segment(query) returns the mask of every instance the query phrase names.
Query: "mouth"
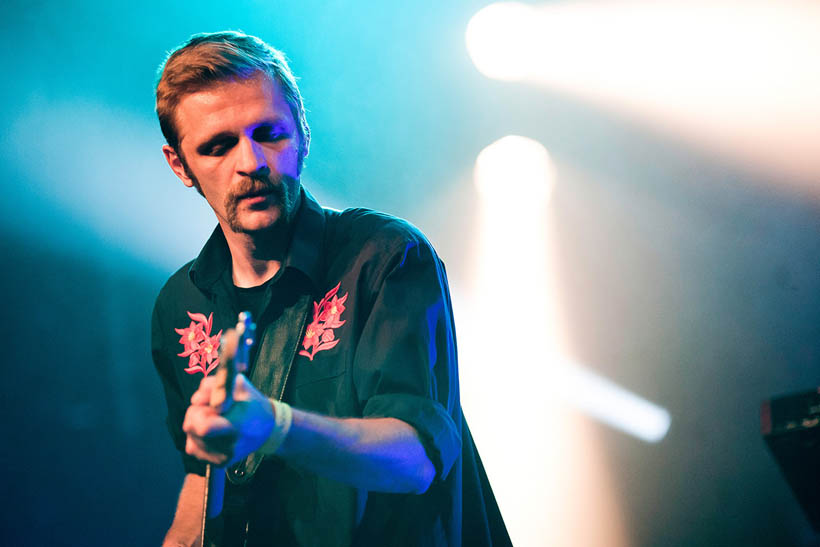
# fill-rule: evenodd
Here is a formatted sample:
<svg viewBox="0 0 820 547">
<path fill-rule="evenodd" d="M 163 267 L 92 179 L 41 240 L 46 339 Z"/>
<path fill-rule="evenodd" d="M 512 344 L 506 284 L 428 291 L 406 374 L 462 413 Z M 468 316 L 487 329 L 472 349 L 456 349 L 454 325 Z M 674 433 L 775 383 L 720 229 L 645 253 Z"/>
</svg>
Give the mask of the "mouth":
<svg viewBox="0 0 820 547">
<path fill-rule="evenodd" d="M 244 194 L 237 197 L 237 202 L 244 202 L 250 204 L 261 203 L 265 201 L 270 197 L 273 192 L 270 190 L 261 191 Z"/>
</svg>

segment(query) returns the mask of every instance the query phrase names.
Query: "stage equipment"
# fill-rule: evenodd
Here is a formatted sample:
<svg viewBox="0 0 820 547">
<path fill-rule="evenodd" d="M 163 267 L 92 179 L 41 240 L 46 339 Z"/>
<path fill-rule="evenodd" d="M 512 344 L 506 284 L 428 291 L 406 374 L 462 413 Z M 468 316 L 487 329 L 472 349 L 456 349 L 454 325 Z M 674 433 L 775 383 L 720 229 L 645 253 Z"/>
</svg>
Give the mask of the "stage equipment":
<svg viewBox="0 0 820 547">
<path fill-rule="evenodd" d="M 820 388 L 813 390 L 769 399 L 761 404 L 761 428 L 764 439 L 814 530 L 820 533 L 820 453 Z"/>
</svg>

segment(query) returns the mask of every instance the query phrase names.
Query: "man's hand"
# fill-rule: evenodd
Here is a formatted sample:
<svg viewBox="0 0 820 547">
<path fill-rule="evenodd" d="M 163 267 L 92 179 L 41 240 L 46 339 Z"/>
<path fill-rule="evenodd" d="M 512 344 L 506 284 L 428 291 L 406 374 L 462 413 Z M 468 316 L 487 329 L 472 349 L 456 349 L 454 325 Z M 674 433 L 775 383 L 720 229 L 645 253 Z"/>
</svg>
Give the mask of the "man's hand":
<svg viewBox="0 0 820 547">
<path fill-rule="evenodd" d="M 254 387 L 244 375 L 238 374 L 234 383 L 233 396 L 233 403 L 226 415 L 220 415 L 215 407 L 210 406 L 212 400 L 225 400 L 217 391 L 222 388 L 218 378 L 214 376 L 205 377 L 191 399 L 191 404 L 186 413 L 182 430 L 187 434 L 186 453 L 219 466 L 231 465 L 258 449 L 270 436 L 275 426 L 274 410 L 270 401 Z"/>
<path fill-rule="evenodd" d="M 435 466 L 427 455 L 416 430 L 408 424 L 395 418 L 332 418 L 292 408 L 292 425 L 276 453 L 292 464 L 327 478 L 367 490 L 398 493 L 424 493 L 435 478 Z M 248 381 L 244 375 L 238 374 L 234 383 L 232 406 L 224 416 L 218 413 L 218 402 L 226 399 L 219 391 L 224 385 L 216 375 L 204 378 L 192 398 L 183 423 L 183 429 L 187 435 L 186 453 L 218 466 L 232 465 L 261 447 L 272 435 L 276 426 L 274 405 Z"/>
</svg>

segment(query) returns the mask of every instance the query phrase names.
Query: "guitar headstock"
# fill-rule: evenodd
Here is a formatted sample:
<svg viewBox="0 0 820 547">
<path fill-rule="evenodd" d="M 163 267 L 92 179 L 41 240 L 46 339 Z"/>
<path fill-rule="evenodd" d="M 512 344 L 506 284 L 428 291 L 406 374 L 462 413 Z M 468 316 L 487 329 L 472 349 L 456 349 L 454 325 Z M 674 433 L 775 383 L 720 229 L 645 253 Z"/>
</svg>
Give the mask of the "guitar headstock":
<svg viewBox="0 0 820 547">
<path fill-rule="evenodd" d="M 233 387 L 236 375 L 247 371 L 249 364 L 250 351 L 255 342 L 256 330 L 256 325 L 253 320 L 250 312 L 243 311 L 239 313 L 237 325 L 234 329 L 228 329 L 222 336 L 219 349 L 219 360 L 220 366 L 215 376 L 219 384 L 211 393 L 211 406 L 217 408 L 219 412 L 223 414 L 228 411 L 232 403 L 232 397 Z"/>
<path fill-rule="evenodd" d="M 243 373 L 248 369 L 249 361 L 250 351 L 255 342 L 256 328 L 256 324 L 254 323 L 250 312 L 243 311 L 239 313 L 236 329 L 237 343 L 233 360 L 234 365 L 237 373 Z"/>
</svg>

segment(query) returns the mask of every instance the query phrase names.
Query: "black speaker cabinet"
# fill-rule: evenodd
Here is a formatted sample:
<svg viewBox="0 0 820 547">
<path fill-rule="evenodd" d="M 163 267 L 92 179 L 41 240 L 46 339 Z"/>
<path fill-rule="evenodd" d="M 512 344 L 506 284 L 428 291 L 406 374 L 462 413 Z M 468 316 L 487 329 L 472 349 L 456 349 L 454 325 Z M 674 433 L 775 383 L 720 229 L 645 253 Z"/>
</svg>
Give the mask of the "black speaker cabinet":
<svg viewBox="0 0 820 547">
<path fill-rule="evenodd" d="M 789 485 L 815 531 L 820 533 L 820 387 L 812 391 L 803 392 L 770 399 L 761 404 L 761 428 L 764 439 L 785 477 Z"/>
</svg>

